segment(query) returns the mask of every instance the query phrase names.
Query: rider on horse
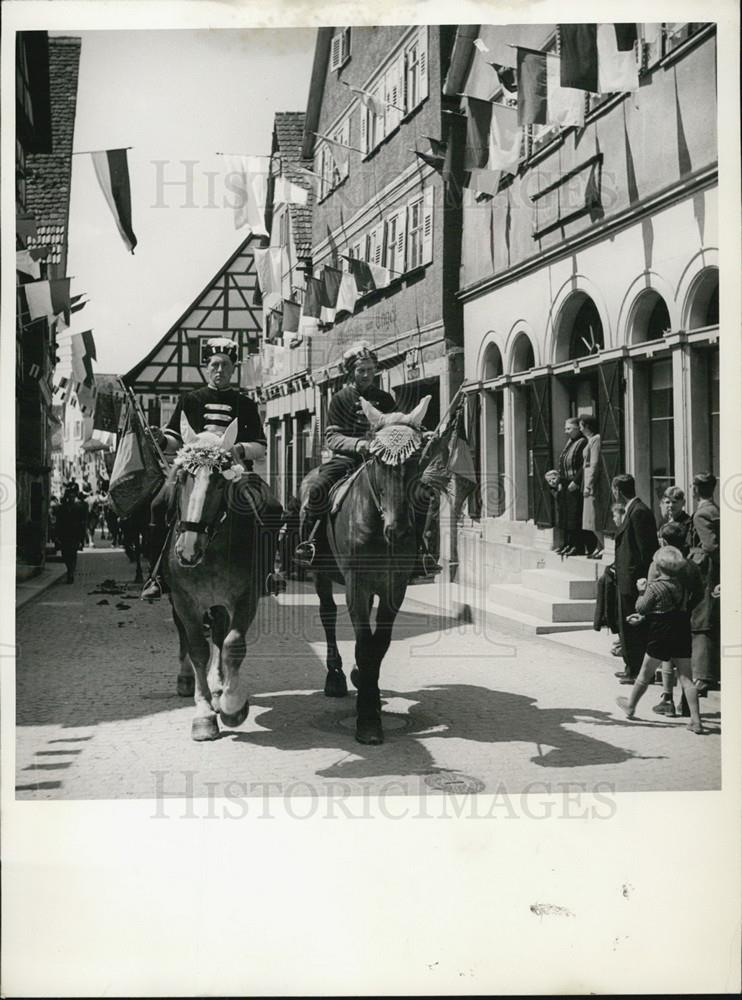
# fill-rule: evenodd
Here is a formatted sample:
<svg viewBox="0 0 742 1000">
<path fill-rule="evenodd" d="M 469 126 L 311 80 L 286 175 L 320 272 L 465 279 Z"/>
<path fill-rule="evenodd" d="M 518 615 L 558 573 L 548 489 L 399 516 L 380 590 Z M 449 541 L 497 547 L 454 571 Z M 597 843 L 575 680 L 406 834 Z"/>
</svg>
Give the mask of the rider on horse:
<svg viewBox="0 0 742 1000">
<path fill-rule="evenodd" d="M 325 444 L 332 453 L 332 458 L 318 467 L 310 474 L 313 479 L 312 488 L 308 493 L 300 514 L 300 543 L 295 552 L 295 561 L 307 568 L 313 568 L 316 551 L 315 538 L 327 511 L 330 492 L 333 486 L 351 474 L 362 464 L 370 446 L 370 425 L 361 405 L 362 397 L 382 413 L 393 413 L 399 408 L 393 397 L 375 385 L 374 380 L 378 370 L 378 357 L 365 340 L 352 345 L 343 355 L 342 368 L 347 377 L 347 384 L 331 397 L 328 412 L 328 425 L 325 432 Z M 427 552 L 423 552 L 422 537 L 424 518 L 416 517 L 416 529 L 419 559 L 412 576 L 427 575 L 441 570 Z"/>
<path fill-rule="evenodd" d="M 166 455 L 173 455 L 182 447 L 181 426 L 181 414 L 185 415 L 191 428 L 197 433 L 205 431 L 221 434 L 235 418 L 238 422 L 238 437 L 232 451 L 235 460 L 250 468 L 253 461 L 262 459 L 266 451 L 266 442 L 257 404 L 230 384 L 237 359 L 237 344 L 227 338 L 217 337 L 207 341 L 206 386 L 183 393 L 166 428 L 152 428 L 156 441 Z M 165 587 L 159 571 L 160 556 L 168 535 L 167 516 L 170 484 L 168 480 L 152 501 L 151 510 L 152 552 L 158 555 L 154 571 L 144 588 L 140 597 L 147 599 L 160 597 Z M 255 493 L 269 508 L 269 519 L 280 517 L 280 505 L 269 495 L 260 477 L 250 473 L 250 485 L 255 487 Z"/>
</svg>

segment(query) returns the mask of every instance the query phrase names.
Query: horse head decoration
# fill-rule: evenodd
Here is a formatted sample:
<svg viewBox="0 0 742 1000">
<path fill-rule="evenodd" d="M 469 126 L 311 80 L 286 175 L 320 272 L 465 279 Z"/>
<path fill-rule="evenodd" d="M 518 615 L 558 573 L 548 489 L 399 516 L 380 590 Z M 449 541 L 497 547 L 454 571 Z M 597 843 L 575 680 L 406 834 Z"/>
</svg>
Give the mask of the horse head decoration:
<svg viewBox="0 0 742 1000">
<path fill-rule="evenodd" d="M 390 645 L 394 621 L 402 603 L 416 556 L 414 513 L 419 476 L 418 463 L 423 443 L 422 423 L 431 399 L 428 395 L 410 414 L 383 414 L 362 398 L 361 403 L 373 434 L 364 467 L 353 479 L 340 510 L 331 519 L 326 530 L 330 561 L 315 571 L 314 580 L 320 603 L 320 617 L 325 630 L 327 646 L 325 695 L 338 698 L 348 692 L 335 635 L 337 609 L 332 595 L 332 579 L 344 582 L 348 609 L 355 633 L 355 666 L 350 677 L 358 689 L 356 739 L 365 744 L 383 743 L 380 694 L 378 684 L 381 663 Z M 373 629 L 371 623 L 371 611 L 375 596 L 379 598 Z"/>
<path fill-rule="evenodd" d="M 183 444 L 174 461 L 172 507 L 178 513 L 166 552 L 166 576 L 170 587 L 174 620 L 179 633 L 182 661 L 190 660 L 195 678 L 195 715 L 191 728 L 192 738 L 198 741 L 216 739 L 219 734 L 218 716 L 224 726 L 235 727 L 243 723 L 250 708 L 240 667 L 248 649 L 245 635 L 254 618 L 261 590 L 260 552 L 267 541 L 275 548 L 275 540 L 263 526 L 251 490 L 251 481 L 243 466 L 233 460 L 231 450 L 237 438 L 238 424 L 235 419 L 221 435 L 209 432 L 195 433 L 184 416 L 181 421 Z M 206 637 L 203 626 L 207 615 L 210 625 L 210 638 Z"/>
<path fill-rule="evenodd" d="M 209 540 L 226 518 L 225 491 L 227 484 L 245 474 L 244 467 L 232 459 L 231 450 L 236 441 L 238 426 L 235 418 L 221 436 L 211 432 L 195 433 L 185 415 L 181 415 L 181 433 L 183 444 L 174 461 L 177 511 L 175 555 L 181 567 L 195 567 L 203 559 Z"/>
</svg>

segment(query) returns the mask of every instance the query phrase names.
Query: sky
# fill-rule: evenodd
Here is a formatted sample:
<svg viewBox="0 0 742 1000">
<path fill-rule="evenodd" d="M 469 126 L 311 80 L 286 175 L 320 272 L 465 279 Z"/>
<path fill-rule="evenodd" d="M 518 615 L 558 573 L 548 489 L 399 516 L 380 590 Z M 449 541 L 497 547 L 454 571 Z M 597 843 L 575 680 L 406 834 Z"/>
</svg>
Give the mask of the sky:
<svg viewBox="0 0 742 1000">
<path fill-rule="evenodd" d="M 73 150 L 84 151 L 128 147 L 133 225 L 138 244 L 133 255 L 128 253 L 98 184 L 89 155 L 73 156 L 68 272 L 72 277 L 72 294 L 87 292 L 90 304 L 74 316 L 70 334 L 92 328 L 97 348 L 97 372 L 123 374 L 144 356 L 178 318 L 247 235 L 247 230 L 236 230 L 223 181 L 225 160 L 216 153 L 269 154 L 275 111 L 305 111 L 315 42 L 315 28 L 235 30 L 83 31 Z M 60 361 L 68 353 L 61 342 Z M 180 161 L 196 161 L 188 168 Z M 189 170 L 192 182 L 184 186 Z"/>
</svg>

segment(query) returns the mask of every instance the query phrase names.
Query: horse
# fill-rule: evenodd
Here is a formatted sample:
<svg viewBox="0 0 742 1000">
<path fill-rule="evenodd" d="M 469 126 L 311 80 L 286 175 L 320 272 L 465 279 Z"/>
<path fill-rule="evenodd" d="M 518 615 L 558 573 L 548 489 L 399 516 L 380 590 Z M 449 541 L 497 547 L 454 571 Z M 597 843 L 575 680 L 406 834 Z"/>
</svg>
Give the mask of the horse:
<svg viewBox="0 0 742 1000">
<path fill-rule="evenodd" d="M 237 435 L 237 420 L 233 420 L 221 436 L 211 432 L 194 433 L 184 414 L 180 422 L 183 446 L 175 457 L 172 500 L 175 521 L 163 558 L 180 646 L 181 676 L 189 660 L 195 679 L 195 713 L 190 730 L 193 741 L 215 740 L 219 735 L 219 721 L 228 728 L 238 728 L 248 716 L 249 702 L 240 668 L 247 651 L 246 633 L 254 619 L 262 591 L 262 567 L 272 564 L 268 547 L 275 553 L 277 527 L 261 530 L 260 496 L 244 468 L 230 457 Z"/>
<path fill-rule="evenodd" d="M 320 538 L 313 576 L 327 645 L 325 696 L 342 698 L 348 690 L 336 637 L 337 608 L 333 596 L 333 580 L 344 584 L 347 606 L 355 635 L 355 665 L 349 677 L 358 690 L 355 739 L 361 744 L 376 745 L 384 742 L 378 681 L 381 664 L 389 648 L 395 619 L 405 596 L 407 584 L 416 559 L 414 516 L 416 491 L 420 484 L 418 462 L 423 445 L 422 422 L 432 397 L 426 396 L 410 414 L 383 414 L 361 397 L 361 404 L 373 432 L 368 456 L 353 476 L 339 510 L 327 518 L 324 535 Z M 304 503 L 314 486 L 311 471 L 301 483 L 300 496 Z M 375 596 L 379 599 L 373 631 L 370 613 Z"/>
<path fill-rule="evenodd" d="M 115 547 L 120 543 L 121 537 L 121 530 L 118 515 L 111 505 L 110 501 L 105 503 L 104 513 L 105 523 L 112 546 Z"/>
<path fill-rule="evenodd" d="M 143 583 L 142 555 L 151 562 L 148 558 L 149 552 L 149 530 L 150 514 L 149 499 L 144 503 L 140 504 L 131 514 L 118 520 L 118 529 L 125 552 L 129 561 L 135 565 L 135 583 Z"/>
</svg>

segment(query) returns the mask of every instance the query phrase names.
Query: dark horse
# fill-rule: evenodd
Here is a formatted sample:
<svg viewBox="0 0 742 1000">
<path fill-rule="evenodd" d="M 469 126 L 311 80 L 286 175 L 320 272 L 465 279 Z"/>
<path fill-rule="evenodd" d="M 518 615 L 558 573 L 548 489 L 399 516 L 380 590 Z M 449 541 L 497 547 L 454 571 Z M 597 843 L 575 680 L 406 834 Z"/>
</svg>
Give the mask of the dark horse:
<svg viewBox="0 0 742 1000">
<path fill-rule="evenodd" d="M 185 657 L 192 665 L 195 676 L 195 715 L 190 732 L 194 741 L 212 740 L 219 736 L 217 714 L 223 725 L 233 728 L 243 724 L 249 709 L 246 685 L 239 671 L 247 650 L 246 633 L 256 614 L 263 583 L 259 568 L 267 563 L 261 557 L 261 546 L 270 544 L 275 552 L 275 534 L 261 529 L 259 501 L 243 468 L 235 464 L 229 453 L 237 437 L 237 420 L 233 421 L 221 436 L 206 432 L 196 434 L 183 417 L 181 427 L 184 444 L 174 462 L 173 502 L 176 519 L 163 560 L 181 645 L 181 674 Z M 205 619 L 209 625 L 210 640 L 204 628 Z"/>
<path fill-rule="evenodd" d="M 379 681 L 380 667 L 391 641 L 394 622 L 401 606 L 416 556 L 414 520 L 416 492 L 419 486 L 418 462 L 423 442 L 421 426 L 431 397 L 425 397 L 411 414 L 382 414 L 364 399 L 360 401 L 374 433 L 368 458 L 355 474 L 338 512 L 328 516 L 325 547 L 321 538 L 314 574 L 315 588 L 320 601 L 320 616 L 326 635 L 327 647 L 325 695 L 339 698 L 348 692 L 336 639 L 337 608 L 333 599 L 332 580 L 344 583 L 347 605 L 355 635 L 355 665 L 350 678 L 358 689 L 356 739 L 363 744 L 383 743 Z M 302 501 L 314 487 L 311 471 L 301 484 Z M 371 611 L 375 595 L 379 598 L 373 630 L 371 623 Z"/>
<path fill-rule="evenodd" d="M 118 529 L 125 553 L 130 562 L 135 565 L 135 583 L 143 583 L 142 555 L 147 558 L 149 551 L 149 532 L 150 514 L 149 499 L 146 503 L 141 504 L 127 517 L 118 519 Z"/>
</svg>

